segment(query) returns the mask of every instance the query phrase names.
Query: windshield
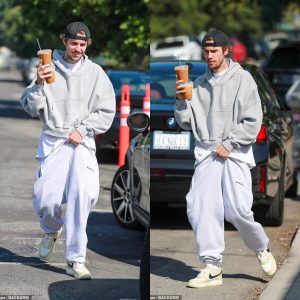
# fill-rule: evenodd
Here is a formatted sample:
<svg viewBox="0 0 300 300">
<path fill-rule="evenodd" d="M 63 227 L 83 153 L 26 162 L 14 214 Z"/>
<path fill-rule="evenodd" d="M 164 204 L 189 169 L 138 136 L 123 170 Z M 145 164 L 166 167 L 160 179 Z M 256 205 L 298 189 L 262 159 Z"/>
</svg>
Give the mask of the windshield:
<svg viewBox="0 0 300 300">
<path fill-rule="evenodd" d="M 125 73 L 126 72 L 118 73 L 108 73 L 110 79 L 113 85 L 116 94 L 120 96 L 121 92 L 122 85 L 129 85 L 130 87 L 130 92 L 136 94 L 145 94 L 146 84 L 150 82 L 150 78 L 149 75 L 141 73 Z"/>
<path fill-rule="evenodd" d="M 175 101 L 176 80 L 176 76 L 174 70 L 172 69 L 167 75 L 164 69 L 160 74 L 151 73 L 151 103 L 174 103 Z M 190 73 L 190 80 L 193 81 L 202 73 L 198 73 L 196 74 Z M 203 71 L 205 70 L 203 67 Z"/>
</svg>

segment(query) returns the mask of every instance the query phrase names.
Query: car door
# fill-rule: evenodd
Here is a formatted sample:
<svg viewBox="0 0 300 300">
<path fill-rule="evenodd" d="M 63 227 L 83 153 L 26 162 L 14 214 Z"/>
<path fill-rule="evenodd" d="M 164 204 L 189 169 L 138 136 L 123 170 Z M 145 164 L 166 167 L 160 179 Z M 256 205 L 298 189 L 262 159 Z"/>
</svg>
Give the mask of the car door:
<svg viewBox="0 0 300 300">
<path fill-rule="evenodd" d="M 137 172 L 141 183 L 140 187 L 140 191 L 136 189 L 135 191 L 135 195 L 141 194 L 139 199 L 135 198 L 140 202 L 136 204 L 142 209 L 148 213 L 150 213 L 150 197 L 149 193 L 150 185 L 150 133 L 148 132 L 146 133 L 142 133 L 140 138 L 138 140 L 137 144 L 133 153 L 133 165 Z"/>
</svg>

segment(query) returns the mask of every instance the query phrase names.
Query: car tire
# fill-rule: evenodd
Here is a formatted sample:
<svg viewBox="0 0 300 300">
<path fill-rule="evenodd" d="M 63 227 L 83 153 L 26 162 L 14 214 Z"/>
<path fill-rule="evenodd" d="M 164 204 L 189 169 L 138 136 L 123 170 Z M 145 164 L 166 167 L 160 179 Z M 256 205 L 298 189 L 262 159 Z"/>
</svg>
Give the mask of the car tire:
<svg viewBox="0 0 300 300">
<path fill-rule="evenodd" d="M 148 227 L 145 236 L 143 249 L 143 253 L 141 261 L 140 270 L 140 299 L 143 300 L 149 300 L 150 298 L 150 227 Z"/>
<path fill-rule="evenodd" d="M 267 207 L 267 210 L 264 219 L 263 223 L 264 225 L 273 226 L 278 226 L 282 225 L 283 221 L 284 213 L 284 200 L 285 194 L 284 190 L 285 178 L 285 165 L 284 165 L 281 172 L 281 176 L 278 189 L 277 195 L 275 196 L 271 205 Z"/>
<path fill-rule="evenodd" d="M 111 193 L 111 204 L 114 215 L 117 221 L 122 227 L 130 229 L 136 229 L 142 227 L 139 223 L 135 218 L 133 213 L 132 202 L 132 194 L 130 190 L 130 171 L 128 165 L 122 165 L 117 171 L 114 177 L 112 182 Z M 135 187 L 142 184 L 141 183 L 138 175 L 135 171 L 134 182 Z"/>
</svg>

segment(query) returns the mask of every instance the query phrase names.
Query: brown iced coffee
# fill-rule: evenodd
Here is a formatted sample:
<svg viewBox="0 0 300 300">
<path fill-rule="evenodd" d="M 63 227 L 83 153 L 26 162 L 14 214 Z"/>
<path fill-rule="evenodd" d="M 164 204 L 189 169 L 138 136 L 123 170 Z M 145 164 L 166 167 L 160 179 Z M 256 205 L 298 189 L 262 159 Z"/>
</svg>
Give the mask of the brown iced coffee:
<svg viewBox="0 0 300 300">
<path fill-rule="evenodd" d="M 37 53 L 39 57 L 42 61 L 43 66 L 44 65 L 47 64 L 51 65 L 52 61 L 51 55 L 52 51 L 51 49 L 43 49 L 45 50 L 41 50 Z M 55 81 L 55 73 L 53 69 L 52 74 L 52 76 L 46 79 L 46 81 L 48 84 L 56 82 Z"/>
<path fill-rule="evenodd" d="M 185 83 L 189 81 L 189 66 L 187 65 L 179 65 L 174 68 L 177 76 L 177 80 L 181 80 Z"/>
<path fill-rule="evenodd" d="M 192 99 L 192 98 L 193 82 L 188 82 L 180 84 L 180 87 L 184 87 L 185 91 L 182 95 L 184 99 L 188 99 L 188 100 Z"/>
</svg>

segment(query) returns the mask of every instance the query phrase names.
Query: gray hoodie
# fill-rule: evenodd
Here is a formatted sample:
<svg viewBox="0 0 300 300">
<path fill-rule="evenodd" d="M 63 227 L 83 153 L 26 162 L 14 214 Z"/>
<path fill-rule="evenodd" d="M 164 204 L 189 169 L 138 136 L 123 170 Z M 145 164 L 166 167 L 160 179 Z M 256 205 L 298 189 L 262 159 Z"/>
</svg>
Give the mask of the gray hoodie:
<svg viewBox="0 0 300 300">
<path fill-rule="evenodd" d="M 261 126 L 262 118 L 262 113 L 261 102 L 255 81 L 249 72 L 244 70 L 239 64 L 230 60 L 229 68 L 221 78 L 216 82 L 209 67 L 205 74 L 197 78 L 194 83 L 193 92 L 193 96 L 191 100 L 177 100 L 175 107 L 175 117 L 178 123 L 183 129 L 192 131 L 196 141 L 196 146 L 204 148 L 212 148 L 217 146 L 223 144 L 226 149 L 230 151 L 234 148 L 239 148 L 254 143 Z"/>
<path fill-rule="evenodd" d="M 112 123 L 115 113 L 115 95 L 112 84 L 102 68 L 94 63 L 85 56 L 84 60 L 78 69 L 74 72 L 66 68 L 62 63 L 64 51 L 54 50 L 53 55 L 53 61 L 55 68 L 55 83 L 40 86 L 35 84 L 36 77 L 33 81 L 25 90 L 21 98 L 20 102 L 26 112 L 33 117 L 39 117 L 43 122 L 43 131 L 47 134 L 58 137 L 68 137 L 72 130 L 76 129 L 83 137 L 103 133 L 109 129 Z"/>
</svg>

